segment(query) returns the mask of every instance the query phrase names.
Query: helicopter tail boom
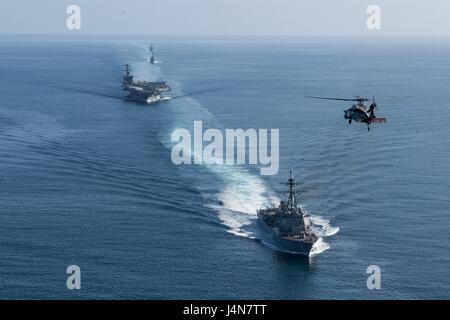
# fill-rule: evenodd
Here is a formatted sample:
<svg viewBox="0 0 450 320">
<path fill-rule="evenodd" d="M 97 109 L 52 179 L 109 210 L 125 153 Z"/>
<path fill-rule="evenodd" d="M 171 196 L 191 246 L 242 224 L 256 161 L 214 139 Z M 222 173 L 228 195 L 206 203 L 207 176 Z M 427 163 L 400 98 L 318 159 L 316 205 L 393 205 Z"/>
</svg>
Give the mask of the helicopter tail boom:
<svg viewBox="0 0 450 320">
<path fill-rule="evenodd" d="M 386 123 L 387 121 L 387 119 L 385 118 L 371 118 L 367 121 L 370 123 Z"/>
</svg>

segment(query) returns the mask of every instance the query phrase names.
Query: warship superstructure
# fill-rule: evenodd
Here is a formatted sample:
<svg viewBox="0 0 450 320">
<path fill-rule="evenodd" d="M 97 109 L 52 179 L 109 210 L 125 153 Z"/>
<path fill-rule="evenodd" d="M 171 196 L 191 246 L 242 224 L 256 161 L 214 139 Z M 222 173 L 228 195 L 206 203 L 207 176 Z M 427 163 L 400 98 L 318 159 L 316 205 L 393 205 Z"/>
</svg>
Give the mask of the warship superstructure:
<svg viewBox="0 0 450 320">
<path fill-rule="evenodd" d="M 153 45 L 150 45 L 149 50 L 149 51 L 151 54 L 152 55 L 148 58 L 147 62 L 151 64 L 154 64 L 155 62 L 154 49 Z"/>
<path fill-rule="evenodd" d="M 147 81 L 134 81 L 134 77 L 132 73 L 131 67 L 128 63 L 125 66 L 123 78 L 122 85 L 123 90 L 129 93 L 126 100 L 149 104 L 153 104 L 162 101 L 166 101 L 172 99 L 169 97 L 165 97 L 160 94 L 171 90 L 170 86 L 164 81 L 149 82 Z"/>
<path fill-rule="evenodd" d="M 289 189 L 287 202 L 281 201 L 279 207 L 270 207 L 258 210 L 257 214 L 260 222 L 264 228 L 281 247 L 289 251 L 309 256 L 314 244 L 319 240 L 318 236 L 314 234 L 312 227 L 311 216 L 305 212 L 297 203 L 296 194 L 294 188 L 296 184 L 291 170 L 287 185 Z"/>
</svg>

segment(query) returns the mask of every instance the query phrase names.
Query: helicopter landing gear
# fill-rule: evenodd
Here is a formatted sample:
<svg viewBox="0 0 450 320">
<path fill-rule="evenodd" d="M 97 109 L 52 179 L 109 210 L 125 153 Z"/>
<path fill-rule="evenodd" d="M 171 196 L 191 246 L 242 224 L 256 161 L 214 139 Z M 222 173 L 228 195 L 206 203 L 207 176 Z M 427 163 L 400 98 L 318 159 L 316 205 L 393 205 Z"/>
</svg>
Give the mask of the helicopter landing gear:
<svg viewBox="0 0 450 320">
<path fill-rule="evenodd" d="M 352 123 L 352 119 L 350 118 L 348 122 L 350 125 Z"/>
</svg>

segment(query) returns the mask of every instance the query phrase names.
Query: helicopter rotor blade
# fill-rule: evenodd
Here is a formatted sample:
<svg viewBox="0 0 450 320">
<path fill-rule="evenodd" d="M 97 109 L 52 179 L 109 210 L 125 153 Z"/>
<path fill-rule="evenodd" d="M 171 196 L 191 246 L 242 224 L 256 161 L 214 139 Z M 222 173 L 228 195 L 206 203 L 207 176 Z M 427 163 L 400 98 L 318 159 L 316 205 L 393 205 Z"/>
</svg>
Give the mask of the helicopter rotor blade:
<svg viewBox="0 0 450 320">
<path fill-rule="evenodd" d="M 172 97 L 172 99 L 177 99 L 182 98 L 199 95 L 203 94 L 208 93 L 225 90 L 227 89 L 239 87 L 241 85 L 231 85 L 227 86 L 224 86 L 213 88 L 203 90 L 192 92 L 185 93 L 177 96 Z"/>
<path fill-rule="evenodd" d="M 338 98 L 326 97 L 310 96 L 306 96 L 306 98 L 317 99 L 327 100 L 344 101 L 370 101 L 366 98 L 359 97 L 350 99 L 344 98 Z"/>
</svg>

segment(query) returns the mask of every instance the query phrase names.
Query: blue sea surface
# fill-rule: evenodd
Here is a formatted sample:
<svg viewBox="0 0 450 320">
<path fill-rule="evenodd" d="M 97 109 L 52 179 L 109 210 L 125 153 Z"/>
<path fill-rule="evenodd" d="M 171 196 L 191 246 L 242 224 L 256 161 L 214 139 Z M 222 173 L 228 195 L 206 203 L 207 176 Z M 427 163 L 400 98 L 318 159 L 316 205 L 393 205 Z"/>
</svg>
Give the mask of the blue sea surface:
<svg viewBox="0 0 450 320">
<path fill-rule="evenodd" d="M 2 37 L 0 43 L 0 299 L 399 299 L 450 299 L 450 281 L 450 160 L 450 42 L 418 39 L 361 41 L 357 39 L 191 38 L 97 38 L 77 39 Z M 276 176 L 260 176 L 259 166 L 174 165 L 171 160 L 171 132 L 179 127 L 193 131 L 193 122 L 202 120 L 205 128 L 280 129 L 280 170 Z M 286 180 L 291 168 L 301 186 L 300 203 L 312 216 L 322 240 L 310 258 L 282 251 L 257 225 L 256 209 L 280 198 L 280 183 Z M 132 63 L 138 80 L 166 80 L 173 88 L 172 96 L 180 98 L 149 107 L 122 100 L 121 77 L 124 63 Z M 370 133 L 362 123 L 349 125 L 343 117 L 346 102 L 305 99 L 305 95 L 349 98 L 358 95 L 377 98 L 378 116 L 388 118 L 386 124 L 372 124 Z M 70 264 L 81 267 L 81 290 L 68 290 L 66 269 Z M 368 290 L 366 269 L 377 264 L 381 271 L 381 290 Z M 159 64 L 147 65 L 147 43 L 154 42 Z"/>
</svg>

